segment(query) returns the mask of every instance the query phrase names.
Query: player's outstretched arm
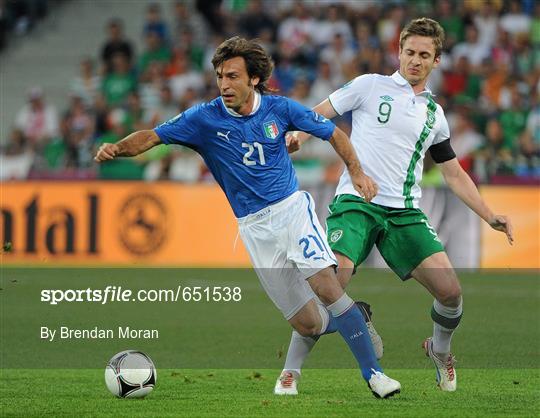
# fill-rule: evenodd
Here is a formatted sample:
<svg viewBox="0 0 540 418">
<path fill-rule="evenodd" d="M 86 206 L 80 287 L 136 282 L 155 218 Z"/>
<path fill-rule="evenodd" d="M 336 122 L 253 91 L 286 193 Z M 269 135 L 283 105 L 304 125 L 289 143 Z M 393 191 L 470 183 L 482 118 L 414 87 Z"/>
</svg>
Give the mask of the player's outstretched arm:
<svg viewBox="0 0 540 418">
<path fill-rule="evenodd" d="M 442 163 L 438 164 L 447 184 L 454 193 L 469 207 L 484 220 L 494 229 L 505 233 L 510 244 L 513 244 L 513 229 L 510 219 L 504 215 L 497 215 L 493 213 L 481 196 L 476 186 L 472 180 L 459 164 L 457 157 Z"/>
<path fill-rule="evenodd" d="M 113 159 L 120 156 L 125 156 L 129 157 L 138 155 L 161 143 L 161 141 L 157 134 L 152 130 L 142 130 L 133 133 L 116 143 L 103 143 L 98 150 L 94 159 L 97 162 L 101 162 Z"/>
<path fill-rule="evenodd" d="M 365 174 L 361 166 L 360 162 L 352 145 L 348 137 L 340 128 L 336 127 L 329 141 L 337 153 L 345 163 L 349 172 L 354 187 L 367 202 L 371 201 L 378 191 L 378 187 L 374 180 Z"/>
<path fill-rule="evenodd" d="M 286 144 L 288 153 L 293 153 L 299 150 L 302 145 L 310 138 L 310 134 L 304 132 L 296 131 L 291 133 L 286 136 Z M 328 119 L 331 119 L 337 116 L 336 112 L 328 99 L 326 99 L 311 110 L 323 116 Z"/>
</svg>

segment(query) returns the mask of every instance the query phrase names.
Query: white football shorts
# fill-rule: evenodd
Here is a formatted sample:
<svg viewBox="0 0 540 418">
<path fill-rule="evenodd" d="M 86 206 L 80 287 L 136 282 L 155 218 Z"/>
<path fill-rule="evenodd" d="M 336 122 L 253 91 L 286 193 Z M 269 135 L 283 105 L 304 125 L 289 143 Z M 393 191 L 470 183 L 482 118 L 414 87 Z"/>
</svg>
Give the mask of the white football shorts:
<svg viewBox="0 0 540 418">
<path fill-rule="evenodd" d="M 291 318 L 310 300 L 316 297 L 306 279 L 327 267 L 337 265 L 336 259 L 327 242 L 325 232 L 314 211 L 314 202 L 310 194 L 304 191 L 297 191 L 285 199 L 248 216 L 238 219 L 240 235 L 250 256 L 254 268 L 265 291 L 287 320 Z"/>
</svg>

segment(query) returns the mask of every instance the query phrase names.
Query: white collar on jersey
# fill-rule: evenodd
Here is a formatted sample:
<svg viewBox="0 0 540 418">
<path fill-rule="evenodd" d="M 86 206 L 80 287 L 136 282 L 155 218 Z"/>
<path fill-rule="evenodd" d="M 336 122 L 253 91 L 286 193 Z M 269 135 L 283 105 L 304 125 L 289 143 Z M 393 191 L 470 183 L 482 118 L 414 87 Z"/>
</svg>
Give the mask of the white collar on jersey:
<svg viewBox="0 0 540 418">
<path fill-rule="evenodd" d="M 255 90 L 254 91 L 254 98 L 253 107 L 251 113 L 246 116 L 252 115 L 259 109 L 261 102 L 261 96 L 259 92 Z M 227 112 L 231 115 L 235 117 L 241 117 L 245 116 L 240 114 L 233 110 L 227 107 L 223 101 L 223 98 L 221 97 L 222 102 Z"/>
<path fill-rule="evenodd" d="M 395 71 L 392 75 L 391 77 L 399 86 L 403 87 L 409 84 L 407 80 L 401 75 L 399 71 Z M 418 93 L 419 95 L 426 94 L 430 94 L 431 96 L 435 96 L 434 95 L 428 85 L 426 85 L 425 90 L 421 91 L 423 92 Z"/>
</svg>

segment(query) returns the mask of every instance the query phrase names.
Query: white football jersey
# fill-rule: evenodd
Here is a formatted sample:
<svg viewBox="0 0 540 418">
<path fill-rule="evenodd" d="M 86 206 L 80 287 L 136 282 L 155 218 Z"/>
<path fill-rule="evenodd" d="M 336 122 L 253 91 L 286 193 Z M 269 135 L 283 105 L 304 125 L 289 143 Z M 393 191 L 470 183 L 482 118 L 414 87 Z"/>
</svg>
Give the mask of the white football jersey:
<svg viewBox="0 0 540 418">
<path fill-rule="evenodd" d="M 391 77 L 377 74 L 368 74 L 357 77 L 329 96 L 329 101 L 339 115 L 352 110 L 352 130 L 351 139 L 364 171 L 369 176 L 378 184 L 379 190 L 372 202 L 389 207 L 402 208 L 417 208 L 421 190 L 418 184 L 421 180 L 425 153 L 428 148 L 449 138 L 449 127 L 442 108 L 434 102 L 430 91 L 426 90 L 416 95 L 407 80 L 396 71 Z M 359 195 L 353 186 L 348 171 L 344 170 L 335 194 L 348 194 Z"/>
</svg>

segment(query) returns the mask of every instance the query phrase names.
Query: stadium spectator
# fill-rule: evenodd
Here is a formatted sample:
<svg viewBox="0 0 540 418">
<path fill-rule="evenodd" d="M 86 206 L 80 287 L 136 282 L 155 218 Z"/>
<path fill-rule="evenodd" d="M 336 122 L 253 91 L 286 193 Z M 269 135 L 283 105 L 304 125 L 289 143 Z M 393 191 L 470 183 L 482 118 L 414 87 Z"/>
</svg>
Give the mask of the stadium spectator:
<svg viewBox="0 0 540 418">
<path fill-rule="evenodd" d="M 180 33 L 178 37 L 176 42 L 185 52 L 190 61 L 191 65 L 193 69 L 199 72 L 203 70 L 203 63 L 205 51 L 201 44 L 196 43 L 194 35 L 191 31 L 185 31 Z"/>
<path fill-rule="evenodd" d="M 294 62 L 296 56 L 293 48 L 290 43 L 283 41 L 278 46 L 278 52 L 274 59 L 275 59 L 275 68 L 273 76 L 280 94 L 286 95 L 290 92 L 294 85 L 295 81 L 298 77 L 305 76 L 302 72 L 301 68 Z"/>
<path fill-rule="evenodd" d="M 118 53 L 112 57 L 112 71 L 106 75 L 102 81 L 102 92 L 108 106 L 122 105 L 129 94 L 137 89 L 137 82 L 136 78 L 130 70 L 128 58 L 122 53 Z"/>
<path fill-rule="evenodd" d="M 340 86 L 340 80 L 332 77 L 331 68 L 332 63 L 322 60 L 320 60 L 315 80 L 311 86 L 307 102 L 317 104 L 328 97 L 328 95 Z"/>
<path fill-rule="evenodd" d="M 465 29 L 465 41 L 457 44 L 452 50 L 452 60 L 458 60 L 461 56 L 465 56 L 470 64 L 473 70 L 477 69 L 481 65 L 483 60 L 489 58 L 490 54 L 490 50 L 488 46 L 479 42 L 478 31 L 474 24 L 468 24 Z"/>
<path fill-rule="evenodd" d="M 184 0 L 178 0 L 173 3 L 173 31 L 175 38 L 185 32 L 189 32 L 193 34 L 194 38 L 194 42 L 198 45 L 205 45 L 208 40 L 208 30 L 204 21 L 198 13 L 194 10 L 192 10 Z"/>
<path fill-rule="evenodd" d="M 509 66 L 503 64 L 499 65 L 488 64 L 486 71 L 486 76 L 482 86 L 482 97 L 481 99 L 485 108 L 491 112 L 496 111 L 500 105 L 501 90 L 509 76 L 510 73 Z"/>
<path fill-rule="evenodd" d="M 350 45 L 352 41 L 353 36 L 350 24 L 342 16 L 342 8 L 336 4 L 330 4 L 327 8 L 323 8 L 322 11 L 324 17 L 317 22 L 317 29 L 314 33 L 314 43 L 319 47 L 323 47 L 329 44 L 336 34 L 340 34 L 346 45 Z"/>
<path fill-rule="evenodd" d="M 127 102 L 125 108 L 127 115 L 127 124 L 129 130 L 138 129 L 143 129 L 147 128 L 147 127 L 143 120 L 144 112 L 141 103 L 140 97 L 137 91 L 134 91 L 129 94 L 127 98 Z"/>
<path fill-rule="evenodd" d="M 171 58 L 171 51 L 170 49 L 161 38 L 158 32 L 153 31 L 145 32 L 145 49 L 140 56 L 138 64 L 138 70 L 143 78 L 149 66 L 152 62 L 160 62 L 167 65 Z"/>
<path fill-rule="evenodd" d="M 511 151 L 505 144 L 504 139 L 504 133 L 501 125 L 497 119 L 493 117 L 486 122 L 485 135 L 486 140 L 483 146 L 477 153 L 475 157 L 474 170 L 476 176 L 479 180 L 484 182 L 488 181 L 494 176 L 504 174 L 513 174 L 513 161 Z"/>
<path fill-rule="evenodd" d="M 150 64 L 147 71 L 141 78 L 141 82 L 139 85 L 139 91 L 142 107 L 146 110 L 151 109 L 159 105 L 160 97 L 160 92 L 164 85 L 168 85 L 168 81 L 165 75 L 165 71 L 163 63 L 155 61 Z"/>
<path fill-rule="evenodd" d="M 530 112 L 527 118 L 526 127 L 521 136 L 519 142 L 520 152 L 523 157 L 526 168 L 526 174 L 532 176 L 540 176 L 540 104 L 536 103 Z"/>
<path fill-rule="evenodd" d="M 531 24 L 531 17 L 523 12 L 522 7 L 521 1 L 517 0 L 510 0 L 508 12 L 503 14 L 500 19 L 500 26 L 506 31 L 510 33 L 513 37 L 523 34 L 528 35 L 530 30 Z"/>
<path fill-rule="evenodd" d="M 460 164 L 464 170 L 472 175 L 474 156 L 476 152 L 484 143 L 484 138 L 476 129 L 469 116 L 466 108 L 461 108 L 463 109 L 452 114 L 448 114 L 447 118 L 452 136 L 452 147 Z"/>
<path fill-rule="evenodd" d="M 478 31 L 478 42 L 486 47 L 491 48 L 496 42 L 499 23 L 499 19 L 495 5 L 492 1 L 483 1 L 480 6 L 478 13 L 473 16 L 472 20 Z"/>
<path fill-rule="evenodd" d="M 293 100 L 297 101 L 305 106 L 310 106 L 309 101 L 309 97 L 310 85 L 309 80 L 304 77 L 298 77 L 295 81 L 293 87 L 288 96 Z M 314 103 L 317 104 L 319 103 Z"/>
<path fill-rule="evenodd" d="M 131 42 L 124 37 L 122 19 L 114 18 L 108 22 L 107 29 L 107 33 L 108 37 L 104 45 L 102 46 L 100 55 L 105 69 L 105 73 L 113 72 L 113 63 L 115 55 L 122 54 L 126 59 L 128 68 L 131 68 L 133 64 L 134 54 L 134 50 Z"/>
<path fill-rule="evenodd" d="M 514 61 L 513 59 L 514 67 L 513 66 L 515 75 L 523 76 L 534 73 L 535 71 L 540 70 L 540 50 L 533 50 L 529 38 L 527 34 L 520 34 L 514 38 Z"/>
<path fill-rule="evenodd" d="M 446 39 L 445 42 L 445 46 L 446 50 L 452 50 L 455 45 L 463 41 L 464 37 L 464 21 L 460 13 L 455 10 L 450 0 L 442 0 L 437 3 L 437 13 L 438 19 L 445 32 Z M 460 7 L 459 2 L 457 7 Z"/>
<path fill-rule="evenodd" d="M 162 44 L 167 45 L 169 41 L 169 34 L 168 27 L 162 16 L 161 9 L 161 5 L 158 3 L 151 3 L 147 8 L 145 20 L 143 27 L 143 38 L 151 32 L 156 33 L 159 37 Z"/>
<path fill-rule="evenodd" d="M 189 149 L 179 147 L 173 151 L 169 172 L 169 179 L 186 183 L 194 183 L 200 181 L 202 172 L 205 165 L 201 158 L 196 153 Z"/>
<path fill-rule="evenodd" d="M 510 87 L 510 105 L 508 109 L 503 110 L 500 114 L 500 121 L 504 136 L 504 146 L 510 150 L 515 151 L 519 145 L 519 138 L 525 129 L 527 119 L 527 112 L 524 107 L 524 101 L 515 84 Z"/>
<path fill-rule="evenodd" d="M 265 10 L 263 0 L 253 0 L 248 3 L 246 11 L 239 17 L 238 26 L 241 32 L 248 38 L 260 38 L 262 32 L 269 31 L 273 40 L 276 29 L 276 25 L 271 15 Z"/>
<path fill-rule="evenodd" d="M 156 126 L 161 123 L 172 118 L 179 113 L 179 105 L 173 100 L 172 91 L 168 85 L 162 85 L 159 97 L 159 103 L 155 106 L 150 107 L 145 110 L 143 119 L 146 125 L 150 127 Z"/>
<path fill-rule="evenodd" d="M 29 145 L 27 140 L 24 135 L 23 131 L 19 129 L 13 129 L 8 140 L 6 145 L 0 153 L 0 181 L 13 180 L 23 180 L 27 178 L 34 163 L 34 152 Z"/>
<path fill-rule="evenodd" d="M 109 110 L 104 94 L 100 92 L 96 97 L 96 99 L 94 103 L 93 110 L 95 117 L 95 136 L 98 137 L 104 134 L 108 129 L 108 123 L 107 119 Z"/>
<path fill-rule="evenodd" d="M 366 49 L 375 49 L 380 47 L 378 37 L 373 34 L 373 30 L 371 24 L 364 20 L 360 20 L 356 25 L 355 33 L 355 37 L 352 43 L 353 49 L 357 52 L 361 52 Z"/>
<path fill-rule="evenodd" d="M 405 10 L 403 6 L 396 4 L 391 7 L 379 21 L 378 28 L 379 39 L 382 45 L 384 45 L 387 55 L 393 59 L 393 64 L 397 64 L 397 56 L 399 44 L 399 34 L 405 18 Z"/>
<path fill-rule="evenodd" d="M 80 72 L 71 82 L 70 89 L 71 93 L 82 98 L 86 106 L 92 107 L 101 88 L 101 77 L 95 72 L 93 59 L 89 57 L 85 57 L 81 61 L 79 66 Z"/>
<path fill-rule="evenodd" d="M 343 35 L 339 32 L 334 34 L 333 38 L 331 38 L 331 43 L 321 51 L 320 58 L 321 60 L 332 63 L 331 70 L 333 79 L 340 83 L 344 83 L 350 73 L 350 68 L 355 56 L 353 49 L 346 43 Z"/>
<path fill-rule="evenodd" d="M 189 87 L 190 88 L 187 88 L 182 96 L 179 101 L 179 107 L 180 111 L 183 111 L 201 102 L 200 96 L 198 91 L 193 88 Z"/>
<path fill-rule="evenodd" d="M 196 0 L 195 3 L 196 10 L 201 13 L 204 18 L 211 29 L 215 34 L 223 35 L 224 33 L 223 25 L 225 20 L 225 16 L 223 16 L 220 9 L 221 9 L 222 0 Z"/>
<path fill-rule="evenodd" d="M 101 164 L 98 168 L 98 177 L 101 179 L 124 180 L 139 180 L 143 178 L 144 170 L 144 163 L 140 159 L 120 158 L 108 164 Z M 96 149 L 103 143 L 115 142 L 126 136 L 129 132 L 129 120 L 127 112 L 120 108 L 113 108 L 107 115 L 108 130 L 101 136 L 97 138 L 94 145 Z"/>
<path fill-rule="evenodd" d="M 465 91 L 469 77 L 470 70 L 469 67 L 469 62 L 467 56 L 461 56 L 455 60 L 451 70 L 444 73 L 442 86 L 443 90 L 443 94 L 450 98 L 454 96 L 462 93 Z"/>
<path fill-rule="evenodd" d="M 493 62 L 496 66 L 501 65 L 509 66 L 513 64 L 512 63 L 514 50 L 512 39 L 509 33 L 500 27 L 498 27 L 495 44 L 491 50 L 491 58 Z"/>
<path fill-rule="evenodd" d="M 80 168 L 89 167 L 92 158 L 88 158 L 92 151 L 92 142 L 95 129 L 95 121 L 94 117 L 88 110 L 82 96 L 73 93 L 71 99 L 70 106 L 66 112 L 62 121 L 62 136 L 65 144 L 66 152 L 66 159 L 65 166 L 69 168 Z"/>
<path fill-rule="evenodd" d="M 191 88 L 198 92 L 202 91 L 204 84 L 204 79 L 201 73 L 192 69 L 190 62 L 184 50 L 178 49 L 175 52 L 173 63 L 168 68 L 170 78 L 169 79 L 169 83 L 173 96 L 174 100 L 180 100 L 189 88 Z"/>
<path fill-rule="evenodd" d="M 47 143 L 58 136 L 59 132 L 59 119 L 56 109 L 51 105 L 46 103 L 44 96 L 43 91 L 40 87 L 32 87 L 28 93 L 28 103 L 21 108 L 16 116 L 15 123 L 15 127 L 21 131 L 28 142 L 28 145 L 38 154 L 41 152 Z"/>
<path fill-rule="evenodd" d="M 292 14 L 281 22 L 278 27 L 277 40 L 293 54 L 311 44 L 314 34 L 317 30 L 317 24 L 315 20 L 311 15 L 307 7 L 303 2 L 296 0 L 293 7 Z"/>
</svg>

